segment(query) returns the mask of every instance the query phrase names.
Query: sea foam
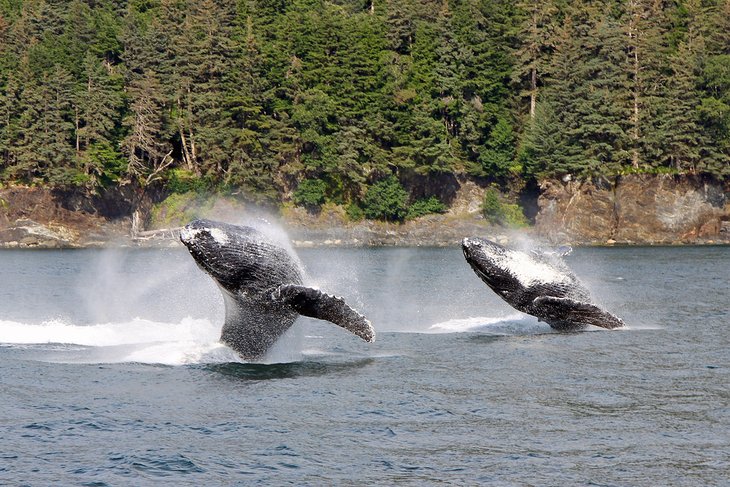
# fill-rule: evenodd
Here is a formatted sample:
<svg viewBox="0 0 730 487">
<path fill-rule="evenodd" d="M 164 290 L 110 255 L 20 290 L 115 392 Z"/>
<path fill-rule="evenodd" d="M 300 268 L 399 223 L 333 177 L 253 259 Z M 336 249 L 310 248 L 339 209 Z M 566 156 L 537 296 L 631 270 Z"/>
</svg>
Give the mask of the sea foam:
<svg viewBox="0 0 730 487">
<path fill-rule="evenodd" d="M 517 335 L 538 334 L 551 332 L 551 328 L 547 324 L 540 322 L 533 317 L 520 313 L 513 313 L 509 315 L 498 317 L 473 317 L 457 319 L 453 319 L 432 325 L 427 331 L 429 333 L 455 333 L 476 332 L 501 335 Z"/>
<path fill-rule="evenodd" d="M 40 324 L 32 324 L 0 320 L 0 344 L 25 348 L 32 346 L 47 350 L 49 345 L 64 345 L 64 347 L 54 346 L 50 361 L 63 361 L 97 363 L 135 362 L 174 365 L 197 363 L 241 361 L 237 355 L 219 342 L 220 326 L 206 319 L 183 318 L 179 323 L 168 323 L 136 318 L 128 322 L 106 323 L 83 325 L 54 320 L 44 322 Z M 63 350 L 73 352 L 64 357 Z"/>
</svg>

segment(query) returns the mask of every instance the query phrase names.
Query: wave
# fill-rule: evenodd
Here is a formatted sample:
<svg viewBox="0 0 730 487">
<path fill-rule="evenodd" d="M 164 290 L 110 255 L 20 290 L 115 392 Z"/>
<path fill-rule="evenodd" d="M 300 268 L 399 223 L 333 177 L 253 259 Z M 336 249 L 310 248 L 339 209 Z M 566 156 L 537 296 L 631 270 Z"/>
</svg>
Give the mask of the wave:
<svg viewBox="0 0 730 487">
<path fill-rule="evenodd" d="M 457 333 L 474 332 L 487 333 L 497 335 L 524 335 L 548 333 L 552 331 L 551 327 L 543 322 L 539 322 L 535 317 L 520 313 L 514 313 L 506 316 L 496 317 L 473 317 L 458 319 L 454 319 L 432 325 L 427 331 L 427 333 Z"/>
<path fill-rule="evenodd" d="M 53 320 L 37 324 L 31 324 L 0 320 L 0 343 L 7 347 L 37 350 L 43 354 L 37 359 L 55 362 L 90 363 L 110 363 L 133 362 L 154 364 L 175 365 L 241 361 L 237 354 L 219 342 L 220 326 L 206 319 L 196 319 L 187 317 L 176 323 L 159 322 L 138 318 L 125 322 L 82 325 Z"/>
</svg>

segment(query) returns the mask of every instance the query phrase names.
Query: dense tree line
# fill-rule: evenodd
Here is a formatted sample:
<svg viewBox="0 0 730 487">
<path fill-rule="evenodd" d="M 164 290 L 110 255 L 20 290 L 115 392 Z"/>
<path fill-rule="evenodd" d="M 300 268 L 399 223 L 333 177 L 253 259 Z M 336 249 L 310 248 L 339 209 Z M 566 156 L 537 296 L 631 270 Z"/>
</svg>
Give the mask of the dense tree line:
<svg viewBox="0 0 730 487">
<path fill-rule="evenodd" d="M 0 0 L 0 181 L 95 189 L 115 184 L 166 185 L 174 190 L 239 190 L 254 199 L 277 201 L 288 198 L 316 205 L 326 201 L 359 205 L 387 185 L 459 172 L 504 183 L 545 177 L 611 175 L 633 172 L 695 173 L 724 178 L 730 174 L 730 0 L 525 0 L 519 3 L 503 0 Z M 426 201 L 430 194 L 410 194 Z"/>
</svg>

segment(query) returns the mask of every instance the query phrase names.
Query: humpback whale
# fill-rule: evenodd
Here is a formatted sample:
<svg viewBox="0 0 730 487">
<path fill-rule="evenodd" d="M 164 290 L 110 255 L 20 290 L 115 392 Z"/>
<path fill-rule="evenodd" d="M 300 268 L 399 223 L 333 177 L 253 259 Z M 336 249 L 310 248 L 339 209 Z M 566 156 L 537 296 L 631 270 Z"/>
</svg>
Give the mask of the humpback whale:
<svg viewBox="0 0 730 487">
<path fill-rule="evenodd" d="M 348 330 L 368 342 L 374 341 L 374 329 L 365 317 L 346 304 L 343 299 L 303 285 L 302 270 L 294 258 L 283 248 L 277 245 L 256 229 L 208 220 L 195 220 L 184 227 L 180 232 L 180 238 L 200 268 L 214 280 L 223 295 L 225 308 L 225 319 L 221 333 L 221 341 L 247 360 L 260 359 L 286 330 L 291 327 L 299 315 L 327 320 Z"/>
<path fill-rule="evenodd" d="M 479 278 L 515 309 L 534 316 L 558 330 L 575 330 L 590 325 L 611 329 L 624 326 L 624 321 L 593 304 L 589 291 L 585 287 L 557 255 L 541 251 L 527 253 L 507 248 L 488 240 L 474 237 L 463 238 L 462 247 L 465 258 Z"/>
</svg>

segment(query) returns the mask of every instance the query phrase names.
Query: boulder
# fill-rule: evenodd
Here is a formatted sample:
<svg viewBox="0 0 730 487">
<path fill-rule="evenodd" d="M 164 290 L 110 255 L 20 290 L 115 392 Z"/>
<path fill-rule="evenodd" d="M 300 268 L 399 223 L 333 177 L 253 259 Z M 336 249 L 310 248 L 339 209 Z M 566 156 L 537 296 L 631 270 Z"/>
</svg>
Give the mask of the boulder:
<svg viewBox="0 0 730 487">
<path fill-rule="evenodd" d="M 69 229 L 59 226 L 53 229 L 28 219 L 18 219 L 13 224 L 7 225 L 3 228 L 0 228 L 0 242 L 5 242 L 10 247 L 41 247 L 46 248 L 69 247 L 74 239 L 73 233 Z"/>
</svg>

